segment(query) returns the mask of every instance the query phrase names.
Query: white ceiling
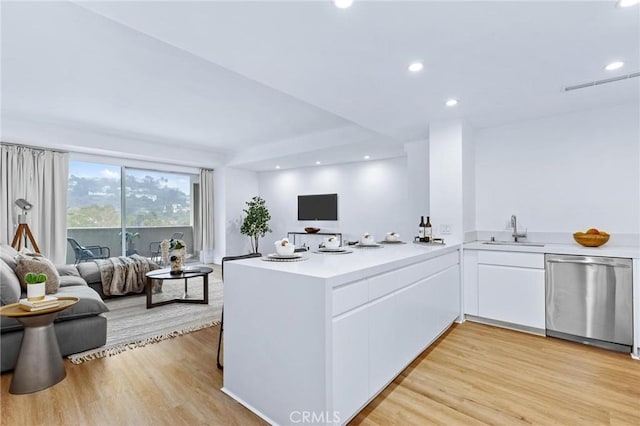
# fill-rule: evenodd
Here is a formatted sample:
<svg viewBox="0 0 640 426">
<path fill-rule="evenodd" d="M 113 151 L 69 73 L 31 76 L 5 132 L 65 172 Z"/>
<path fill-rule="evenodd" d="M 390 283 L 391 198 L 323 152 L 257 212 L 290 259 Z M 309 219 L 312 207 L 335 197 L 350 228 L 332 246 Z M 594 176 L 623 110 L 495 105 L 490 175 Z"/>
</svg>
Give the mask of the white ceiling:
<svg viewBox="0 0 640 426">
<path fill-rule="evenodd" d="M 640 7 L 617 9 L 614 1 L 560 2 L 419 2 L 357 2 L 348 10 L 336 9 L 330 1 L 298 2 L 42 2 L 2 3 L 2 115 L 42 117 L 62 123 L 128 132 L 224 155 L 231 165 L 258 170 L 312 165 L 317 160 L 327 163 L 361 160 L 366 153 L 375 158 L 403 155 L 403 142 L 427 137 L 429 122 L 460 118 L 479 128 L 523 120 L 639 100 L 640 77 L 565 94 L 562 87 L 640 70 Z M 616 59 L 624 60 L 627 66 L 614 73 L 603 71 L 604 65 Z M 422 59 L 426 68 L 419 74 L 408 73 L 407 64 Z M 443 103 L 449 96 L 461 99 L 457 108 L 446 108 Z"/>
</svg>

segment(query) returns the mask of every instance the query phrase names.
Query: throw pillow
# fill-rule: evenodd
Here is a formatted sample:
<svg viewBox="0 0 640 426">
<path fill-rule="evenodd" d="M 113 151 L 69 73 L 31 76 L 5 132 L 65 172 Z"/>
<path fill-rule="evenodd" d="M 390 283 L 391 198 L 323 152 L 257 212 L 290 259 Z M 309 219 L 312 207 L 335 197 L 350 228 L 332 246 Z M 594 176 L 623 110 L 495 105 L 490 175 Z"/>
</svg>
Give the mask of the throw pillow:
<svg viewBox="0 0 640 426">
<path fill-rule="evenodd" d="M 8 245 L 0 244 L 0 257 L 14 272 L 17 265 L 15 258 L 19 253 L 14 248 Z"/>
<path fill-rule="evenodd" d="M 21 295 L 21 288 L 19 280 L 14 272 L 4 261 L 0 261 L 0 301 L 1 305 L 4 305 L 18 302 Z"/>
<path fill-rule="evenodd" d="M 44 257 L 18 256 L 17 261 L 16 273 L 23 289 L 26 290 L 26 282 L 23 277 L 29 272 L 38 273 L 43 273 L 47 275 L 47 279 L 45 289 L 46 294 L 56 293 L 58 291 L 60 283 L 60 277 L 55 267 L 51 261 Z"/>
</svg>

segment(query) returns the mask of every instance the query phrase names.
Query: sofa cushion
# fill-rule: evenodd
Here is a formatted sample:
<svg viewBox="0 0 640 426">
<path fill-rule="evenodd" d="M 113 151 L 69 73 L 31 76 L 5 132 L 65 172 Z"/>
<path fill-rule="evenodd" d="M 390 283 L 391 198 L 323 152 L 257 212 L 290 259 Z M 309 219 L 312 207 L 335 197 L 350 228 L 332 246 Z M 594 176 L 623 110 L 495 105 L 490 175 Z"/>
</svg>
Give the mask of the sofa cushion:
<svg viewBox="0 0 640 426">
<path fill-rule="evenodd" d="M 31 272 L 39 274 L 47 274 L 46 289 L 45 290 L 46 294 L 50 294 L 54 293 L 58 290 L 60 283 L 60 277 L 53 263 L 44 257 L 40 256 L 33 257 L 20 255 L 17 258 L 16 274 L 23 289 L 26 289 L 27 284 L 24 278 L 27 273 Z"/>
<path fill-rule="evenodd" d="M 64 276 L 60 276 L 60 288 L 70 286 L 87 286 L 87 284 L 85 280 L 79 276 L 67 275 L 62 275 Z"/>
<path fill-rule="evenodd" d="M 20 299 L 21 291 L 20 283 L 14 271 L 4 261 L 0 260 L 0 304 L 3 305 L 15 303 Z"/>
<path fill-rule="evenodd" d="M 74 265 L 55 265 L 56 269 L 60 277 L 65 276 L 73 276 L 80 277 L 80 275 L 77 269 Z"/>
<path fill-rule="evenodd" d="M 15 259 L 18 253 L 13 247 L 4 244 L 0 244 L 0 259 L 6 263 L 11 269 L 15 271 L 17 264 Z"/>
<path fill-rule="evenodd" d="M 94 260 L 89 262 L 85 262 L 77 264 L 76 267 L 80 274 L 86 281 L 89 284 L 98 283 L 102 282 L 100 271 L 98 265 Z"/>
<path fill-rule="evenodd" d="M 80 299 L 78 303 L 62 311 L 57 320 L 68 320 L 96 315 L 110 311 L 98 294 L 92 289 L 87 286 L 66 286 L 60 288 L 58 292 L 54 295 L 57 297 L 77 297 Z"/>
<path fill-rule="evenodd" d="M 59 297 L 79 297 L 78 303 L 60 312 L 59 317 L 54 321 L 57 322 L 71 320 L 93 316 L 110 311 L 98 294 L 86 285 L 84 286 L 70 286 L 61 288 L 54 296 Z M 0 333 L 6 333 L 23 329 L 22 323 L 13 318 L 0 316 Z"/>
</svg>

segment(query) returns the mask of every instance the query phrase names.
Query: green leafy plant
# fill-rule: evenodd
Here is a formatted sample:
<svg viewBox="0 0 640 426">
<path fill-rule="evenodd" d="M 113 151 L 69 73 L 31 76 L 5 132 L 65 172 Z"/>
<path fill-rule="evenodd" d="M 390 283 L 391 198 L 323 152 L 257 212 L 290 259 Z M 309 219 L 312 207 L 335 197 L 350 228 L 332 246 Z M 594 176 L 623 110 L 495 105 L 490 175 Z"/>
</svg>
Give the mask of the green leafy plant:
<svg viewBox="0 0 640 426">
<path fill-rule="evenodd" d="M 30 272 L 26 274 L 24 278 L 26 283 L 29 284 L 37 284 L 46 282 L 48 277 L 45 273 L 39 274 L 31 272 Z"/>
<path fill-rule="evenodd" d="M 266 206 L 265 200 L 258 196 L 254 196 L 250 201 L 246 202 L 247 208 L 242 210 L 246 214 L 240 230 L 243 235 L 248 235 L 251 239 L 252 252 L 258 253 L 259 238 L 265 236 L 267 232 L 272 232 L 268 224 L 268 222 L 271 218 L 268 208 Z"/>
<path fill-rule="evenodd" d="M 130 242 L 138 238 L 140 238 L 140 236 L 139 232 L 126 232 L 125 235 L 127 241 Z"/>
</svg>

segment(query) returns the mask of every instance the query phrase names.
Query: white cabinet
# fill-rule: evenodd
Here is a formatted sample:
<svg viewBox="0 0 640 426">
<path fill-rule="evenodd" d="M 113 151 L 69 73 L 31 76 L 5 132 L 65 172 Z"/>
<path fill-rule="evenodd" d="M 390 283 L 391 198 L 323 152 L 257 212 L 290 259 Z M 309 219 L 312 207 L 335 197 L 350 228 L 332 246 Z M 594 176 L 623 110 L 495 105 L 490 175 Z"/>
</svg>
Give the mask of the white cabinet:
<svg viewBox="0 0 640 426">
<path fill-rule="evenodd" d="M 355 413 L 390 382 L 443 332 L 460 314 L 460 281 L 458 252 L 425 262 L 413 265 L 334 289 L 332 294 L 333 308 L 333 408 L 340 413 L 342 421 L 346 421 L 345 413 Z M 368 283 L 368 300 L 363 302 L 366 285 Z"/>
<path fill-rule="evenodd" d="M 465 267 L 465 276 L 477 281 L 471 283 L 465 283 L 465 291 L 473 292 L 477 285 L 477 295 L 465 295 L 465 312 L 483 318 L 539 329 L 545 329 L 545 284 L 544 255 L 536 253 L 525 253 L 503 252 L 496 251 L 486 252 L 478 251 L 476 259 L 472 259 Z M 467 270 L 467 266 L 473 265 L 475 260 L 477 275 L 474 275 L 472 269 Z M 473 303 L 477 299 L 477 314 L 474 314 Z"/>
<path fill-rule="evenodd" d="M 369 313 L 367 309 L 359 309 L 333 319 L 333 384 L 335 390 L 333 394 L 333 408 L 339 413 L 353 413 L 358 411 L 367 401 L 369 397 L 369 338 L 368 334 L 369 326 Z"/>
<path fill-rule="evenodd" d="M 544 270 L 521 268 L 509 266 L 479 265 L 478 270 L 479 293 L 478 304 L 478 316 L 540 329 L 545 329 L 545 301 Z"/>
<path fill-rule="evenodd" d="M 369 306 L 370 320 L 368 331 L 369 351 L 369 394 L 374 393 L 388 383 L 402 368 L 400 361 L 400 344 L 403 339 L 400 334 L 407 331 L 400 329 L 402 321 L 399 303 L 397 298 L 393 295 L 376 301 Z"/>
<path fill-rule="evenodd" d="M 463 257 L 463 299 L 463 312 L 469 315 L 478 316 L 478 251 L 474 250 L 465 250 Z"/>
</svg>

